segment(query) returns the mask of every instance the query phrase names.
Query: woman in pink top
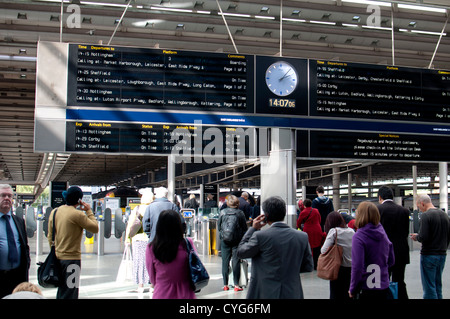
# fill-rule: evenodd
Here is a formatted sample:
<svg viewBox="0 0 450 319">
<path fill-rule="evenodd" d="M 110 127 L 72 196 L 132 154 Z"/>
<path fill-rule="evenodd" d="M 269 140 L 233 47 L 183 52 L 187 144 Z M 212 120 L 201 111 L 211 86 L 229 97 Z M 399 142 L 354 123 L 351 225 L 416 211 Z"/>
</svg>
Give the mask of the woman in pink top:
<svg viewBox="0 0 450 319">
<path fill-rule="evenodd" d="M 172 210 L 164 210 L 159 216 L 156 228 L 156 234 L 154 240 L 147 246 L 146 253 L 146 265 L 153 288 L 154 286 L 153 299 L 195 299 L 196 297 L 191 285 L 186 244 L 183 235 L 183 229 L 179 213 Z M 190 238 L 192 245 L 194 246 Z"/>
</svg>

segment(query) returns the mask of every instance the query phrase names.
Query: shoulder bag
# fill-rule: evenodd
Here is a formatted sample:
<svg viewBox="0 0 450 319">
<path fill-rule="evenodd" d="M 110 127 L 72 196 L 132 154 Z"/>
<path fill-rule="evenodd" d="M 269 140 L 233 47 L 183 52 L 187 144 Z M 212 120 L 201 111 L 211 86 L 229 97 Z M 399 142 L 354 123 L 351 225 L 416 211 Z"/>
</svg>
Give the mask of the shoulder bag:
<svg viewBox="0 0 450 319">
<path fill-rule="evenodd" d="M 335 243 L 330 247 L 328 249 L 325 253 L 320 255 L 318 259 L 317 266 L 317 276 L 323 279 L 332 281 L 337 279 L 342 260 L 343 248 L 337 244 L 337 240 L 338 232 L 335 227 L 336 232 Z"/>
<path fill-rule="evenodd" d="M 56 231 L 55 224 L 56 209 L 53 215 L 53 222 L 52 241 L 51 250 L 49 254 L 44 262 L 38 262 L 37 265 L 39 266 L 37 272 L 38 282 L 42 287 L 47 288 L 52 288 L 59 287 L 62 279 L 62 272 L 59 260 L 57 259 L 55 249 L 55 235 Z"/>
<path fill-rule="evenodd" d="M 129 237 L 131 238 L 135 236 L 140 231 L 143 226 L 142 221 L 142 216 L 139 212 L 139 207 L 138 205 L 136 213 L 135 218 L 130 226 L 129 233 Z"/>
<path fill-rule="evenodd" d="M 198 292 L 209 284 L 209 275 L 206 269 L 201 261 L 199 257 L 196 253 L 189 240 L 185 238 L 187 249 L 189 267 L 191 283 L 193 288 L 194 292 Z"/>
</svg>

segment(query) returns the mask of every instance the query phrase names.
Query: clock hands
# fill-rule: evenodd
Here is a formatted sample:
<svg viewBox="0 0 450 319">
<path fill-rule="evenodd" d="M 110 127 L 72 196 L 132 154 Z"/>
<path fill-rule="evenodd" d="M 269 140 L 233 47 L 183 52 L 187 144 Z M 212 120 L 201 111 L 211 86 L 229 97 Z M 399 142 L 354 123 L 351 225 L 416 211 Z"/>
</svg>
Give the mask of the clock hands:
<svg viewBox="0 0 450 319">
<path fill-rule="evenodd" d="M 288 75 L 289 72 L 293 70 L 290 68 L 289 68 L 287 72 L 283 75 L 284 76 L 280 78 L 279 81 L 281 81 L 285 78 L 292 75 L 293 74 Z"/>
</svg>

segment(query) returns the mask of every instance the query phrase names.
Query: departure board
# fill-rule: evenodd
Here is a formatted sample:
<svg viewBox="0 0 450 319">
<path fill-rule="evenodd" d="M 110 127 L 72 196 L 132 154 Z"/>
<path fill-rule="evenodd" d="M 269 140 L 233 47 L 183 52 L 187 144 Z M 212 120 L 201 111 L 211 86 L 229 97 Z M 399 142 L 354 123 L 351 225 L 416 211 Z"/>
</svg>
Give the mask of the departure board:
<svg viewBox="0 0 450 319">
<path fill-rule="evenodd" d="M 37 66 L 34 151 L 39 152 L 74 152 L 166 155 L 171 154 L 223 156 L 245 156 L 259 153 L 266 154 L 264 143 L 270 145 L 267 132 L 258 137 L 262 129 L 279 128 L 297 130 L 297 157 L 302 158 L 397 160 L 412 161 L 449 161 L 450 142 L 450 71 L 286 57 L 204 52 L 48 42 L 39 42 Z"/>
<path fill-rule="evenodd" d="M 213 156 L 248 156 L 252 155 L 250 148 L 251 143 L 248 139 L 254 139 L 255 134 L 253 129 L 238 127 L 210 127 L 189 125 L 132 124 L 108 122 L 78 122 L 67 122 L 66 141 L 66 150 L 70 152 L 109 153 L 130 153 L 135 154 L 142 153 L 159 155 L 174 154 L 191 156 L 196 155 Z"/>
<path fill-rule="evenodd" d="M 393 161 L 447 161 L 450 157 L 449 136 L 415 135 L 411 134 L 375 133 L 365 133 L 326 131 L 310 131 L 309 144 L 309 152 L 308 156 L 314 158 L 355 159 L 367 159 Z M 302 135 L 304 136 L 304 131 L 300 131 Z"/>
<path fill-rule="evenodd" d="M 390 121 L 421 121 L 450 123 L 450 72 L 437 70 L 406 68 L 393 66 L 373 65 L 330 61 L 310 60 L 310 116 L 343 117 L 374 119 L 382 119 Z"/>
<path fill-rule="evenodd" d="M 254 81 L 253 77 L 254 57 L 240 54 L 199 53 L 187 51 L 147 49 L 88 45 L 69 45 L 68 106 L 118 107 L 186 110 L 205 111 L 218 110 L 227 112 L 232 111 L 246 113 L 254 113 L 253 91 Z"/>
</svg>

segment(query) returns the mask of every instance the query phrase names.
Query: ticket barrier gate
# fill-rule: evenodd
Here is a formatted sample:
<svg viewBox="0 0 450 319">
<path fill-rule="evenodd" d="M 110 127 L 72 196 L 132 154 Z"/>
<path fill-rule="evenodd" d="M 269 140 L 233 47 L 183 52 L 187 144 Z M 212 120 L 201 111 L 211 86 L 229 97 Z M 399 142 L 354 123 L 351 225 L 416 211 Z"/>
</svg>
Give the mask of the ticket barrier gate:
<svg viewBox="0 0 450 319">
<path fill-rule="evenodd" d="M 97 245 L 97 254 L 100 256 L 104 255 L 104 239 L 112 237 L 111 236 L 112 225 L 111 210 L 112 209 L 108 208 L 102 211 L 100 206 L 95 213 L 98 222 L 99 230 L 98 234 L 95 234 L 95 238 Z M 46 239 L 48 235 L 48 222 L 52 209 L 54 208 L 48 207 L 44 211 L 38 212 L 36 220 L 34 223 L 36 231 L 36 256 L 42 255 L 43 249 L 43 243 Z M 119 207 L 115 212 L 114 231 L 116 238 L 121 238 L 126 227 L 122 220 L 122 211 Z M 90 232 L 86 231 L 85 234 L 87 238 L 92 238 L 94 234 Z M 27 220 L 27 224 L 32 224 L 27 234 L 30 235 L 33 224 Z M 26 214 L 30 216 L 31 212 Z M 35 235 L 33 230 L 33 234 L 31 237 Z M 27 218 L 31 220 L 31 217 Z"/>
<path fill-rule="evenodd" d="M 191 235 L 193 235 L 195 245 L 196 245 L 197 250 L 201 255 L 205 256 L 209 255 L 210 251 L 210 234 L 209 219 L 207 216 L 203 216 L 200 211 L 198 214 L 194 215 L 193 220 L 193 230 L 193 234 L 191 229 Z"/>
<path fill-rule="evenodd" d="M 195 214 L 195 209 L 191 209 L 185 208 L 187 209 L 181 209 L 181 215 L 184 219 L 186 223 L 186 236 L 188 237 L 192 237 L 193 227 L 194 218 Z"/>
</svg>

